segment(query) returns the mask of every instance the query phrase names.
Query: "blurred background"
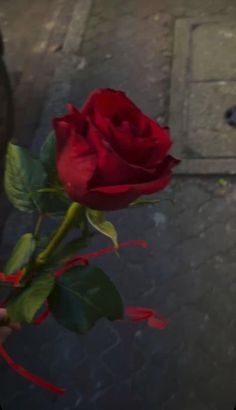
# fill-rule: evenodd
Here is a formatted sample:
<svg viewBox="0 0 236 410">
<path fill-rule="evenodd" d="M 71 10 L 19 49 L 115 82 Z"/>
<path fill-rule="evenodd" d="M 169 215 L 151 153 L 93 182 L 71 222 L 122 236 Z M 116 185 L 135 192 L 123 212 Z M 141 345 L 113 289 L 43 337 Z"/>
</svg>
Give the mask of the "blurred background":
<svg viewBox="0 0 236 410">
<path fill-rule="evenodd" d="M 0 135 L 1 171 L 4 163 L 4 150 L 7 139 L 13 136 L 17 143 L 30 147 L 36 152 L 50 129 L 52 116 L 64 113 L 66 102 L 72 102 L 79 107 L 95 87 L 109 87 L 124 90 L 142 110 L 163 125 L 169 125 L 174 142 L 173 150 L 182 160 L 171 185 L 160 197 L 173 199 L 174 205 L 165 200 L 157 206 L 111 213 L 108 217 L 116 224 L 121 240 L 146 239 L 149 244 L 148 250 L 124 249 L 118 259 L 115 254 L 99 258 L 98 263 L 112 276 L 127 304 L 154 307 L 170 320 L 167 330 L 158 332 L 143 325 L 100 322 L 90 334 L 84 337 L 69 333 L 50 318 L 41 328 L 26 327 L 8 340 L 7 347 L 17 362 L 67 390 L 63 397 L 57 397 L 20 378 L 0 360 L 0 402 L 4 410 L 22 409 L 85 410 L 233 410 L 236 403 L 236 249 L 236 188 L 235 184 L 236 162 L 236 130 L 234 121 L 236 98 L 236 0 L 86 0 L 0 0 L 0 24 L 5 52 L 0 46 Z M 16 239 L 31 226 L 32 220 L 12 210 L 1 189 L 0 208 L 1 262 L 5 258 Z M 109 243 L 104 239 L 103 243 L 93 243 L 96 249 Z"/>
</svg>

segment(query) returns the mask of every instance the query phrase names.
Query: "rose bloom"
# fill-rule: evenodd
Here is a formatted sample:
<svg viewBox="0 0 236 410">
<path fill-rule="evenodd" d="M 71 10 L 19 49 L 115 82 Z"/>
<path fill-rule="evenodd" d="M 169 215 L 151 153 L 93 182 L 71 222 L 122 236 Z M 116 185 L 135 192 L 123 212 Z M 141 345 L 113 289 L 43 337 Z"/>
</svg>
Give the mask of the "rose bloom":
<svg viewBox="0 0 236 410">
<path fill-rule="evenodd" d="M 122 92 L 109 89 L 98 89 L 92 93 L 79 112 L 73 105 L 68 105 L 69 113 L 53 120 L 57 144 L 57 166 L 59 177 L 71 199 L 91 208 L 99 210 L 116 210 L 126 207 L 140 196 L 154 193 L 164 189 L 170 182 L 172 168 L 180 162 L 168 153 L 171 146 L 171 141 L 167 129 L 161 127 L 155 121 L 148 117 Z"/>
</svg>

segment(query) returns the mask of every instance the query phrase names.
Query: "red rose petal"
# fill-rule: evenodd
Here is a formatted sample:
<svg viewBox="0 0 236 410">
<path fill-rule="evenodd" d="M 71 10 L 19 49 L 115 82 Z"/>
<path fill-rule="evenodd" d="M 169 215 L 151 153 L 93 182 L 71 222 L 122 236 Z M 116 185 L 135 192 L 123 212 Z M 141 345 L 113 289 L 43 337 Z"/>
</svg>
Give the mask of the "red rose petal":
<svg viewBox="0 0 236 410">
<path fill-rule="evenodd" d="M 64 142 L 60 146 L 60 137 L 56 138 L 59 143 L 57 157 L 57 166 L 59 174 L 61 180 L 64 185 L 65 189 L 74 200 L 79 200 L 79 195 L 82 195 L 87 188 L 87 186 L 95 171 L 97 162 L 97 158 L 96 154 L 92 151 L 88 143 L 81 137 L 76 136 L 73 130 L 71 130 L 71 133 L 67 135 L 67 143 L 64 147 Z"/>
</svg>

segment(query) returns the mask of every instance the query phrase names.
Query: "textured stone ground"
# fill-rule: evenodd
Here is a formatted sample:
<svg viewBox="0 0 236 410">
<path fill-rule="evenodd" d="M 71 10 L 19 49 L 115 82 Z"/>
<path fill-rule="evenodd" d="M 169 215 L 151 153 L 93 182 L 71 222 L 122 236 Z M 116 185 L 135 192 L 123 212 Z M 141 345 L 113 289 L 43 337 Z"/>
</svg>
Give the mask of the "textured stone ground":
<svg viewBox="0 0 236 410">
<path fill-rule="evenodd" d="M 235 210 L 236 194 L 235 179 L 226 177 L 224 187 L 219 184 L 218 177 L 190 177 L 186 175 L 173 181 L 172 185 L 161 197 L 174 199 L 174 205 L 166 201 L 155 207 L 132 210 L 123 210 L 108 216 L 115 222 L 120 233 L 120 240 L 144 238 L 149 242 L 149 250 L 124 249 L 120 259 L 115 256 L 101 257 L 96 261 L 110 273 L 122 293 L 127 304 L 136 304 L 154 307 L 171 320 L 168 329 L 159 333 L 144 326 L 102 322 L 86 337 L 78 337 L 62 329 L 51 319 L 41 328 L 24 328 L 21 334 L 10 337 L 7 347 L 17 360 L 32 370 L 52 381 L 67 388 L 67 394 L 63 397 L 56 397 L 29 384 L 11 371 L 5 364 L 1 365 L 0 401 L 4 409 L 11 410 L 16 408 L 62 410 L 117 410 L 122 408 L 132 410 L 220 410 L 233 409 L 236 401 L 236 368 L 235 331 L 236 294 L 235 267 L 236 263 L 235 244 L 236 237 Z M 125 89 L 134 100 L 150 115 L 166 125 L 168 121 L 168 116 L 174 21 L 176 17 L 235 13 L 235 1 L 220 1 L 169 0 L 165 2 L 133 0 L 95 0 L 88 17 L 82 42 L 65 55 L 59 50 L 61 64 L 44 104 L 45 110 L 36 137 L 40 139 L 40 132 L 48 127 L 46 119 L 55 108 L 60 112 L 66 99 L 79 104 L 86 98 L 89 91 L 98 86 L 107 86 Z M 8 251 L 15 237 L 25 229 L 25 221 L 13 211 L 4 227 L 1 257 Z M 108 242 L 104 240 L 102 244 L 94 242 L 93 247 L 97 248 Z M 64 92 L 55 94 L 61 85 Z"/>
</svg>

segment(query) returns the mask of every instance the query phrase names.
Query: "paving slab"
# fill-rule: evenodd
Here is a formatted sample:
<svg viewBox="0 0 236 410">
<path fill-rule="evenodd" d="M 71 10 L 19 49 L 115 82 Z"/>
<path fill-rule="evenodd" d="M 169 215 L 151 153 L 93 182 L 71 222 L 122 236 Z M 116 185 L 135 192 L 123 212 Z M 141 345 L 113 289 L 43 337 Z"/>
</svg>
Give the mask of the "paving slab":
<svg viewBox="0 0 236 410">
<path fill-rule="evenodd" d="M 172 75 L 171 89 L 170 124 L 175 145 L 174 152 L 182 158 L 182 165 L 176 169 L 176 173 L 211 174 L 236 174 L 236 129 L 225 123 L 224 114 L 227 109 L 236 104 L 236 56 L 235 52 L 236 42 L 236 30 L 235 17 L 223 16 L 205 18 L 177 19 L 175 25 L 175 36 Z"/>
</svg>

